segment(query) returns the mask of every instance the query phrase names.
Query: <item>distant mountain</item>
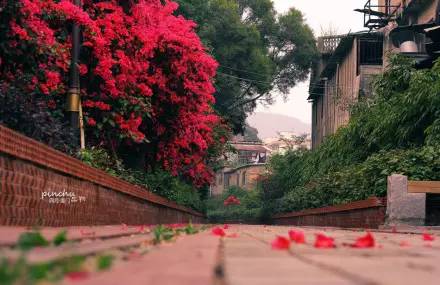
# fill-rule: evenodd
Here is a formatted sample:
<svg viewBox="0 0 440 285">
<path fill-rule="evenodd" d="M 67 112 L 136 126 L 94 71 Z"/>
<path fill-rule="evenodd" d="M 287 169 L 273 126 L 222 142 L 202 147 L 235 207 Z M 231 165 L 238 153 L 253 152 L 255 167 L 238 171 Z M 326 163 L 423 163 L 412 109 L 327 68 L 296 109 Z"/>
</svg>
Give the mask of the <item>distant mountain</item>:
<svg viewBox="0 0 440 285">
<path fill-rule="evenodd" d="M 311 125 L 303 122 L 297 118 L 291 117 L 284 115 L 258 112 L 248 117 L 247 121 L 249 125 L 257 129 L 258 131 L 258 137 L 262 139 L 273 137 L 277 137 L 279 132 L 294 132 L 300 134 L 311 133 Z"/>
</svg>

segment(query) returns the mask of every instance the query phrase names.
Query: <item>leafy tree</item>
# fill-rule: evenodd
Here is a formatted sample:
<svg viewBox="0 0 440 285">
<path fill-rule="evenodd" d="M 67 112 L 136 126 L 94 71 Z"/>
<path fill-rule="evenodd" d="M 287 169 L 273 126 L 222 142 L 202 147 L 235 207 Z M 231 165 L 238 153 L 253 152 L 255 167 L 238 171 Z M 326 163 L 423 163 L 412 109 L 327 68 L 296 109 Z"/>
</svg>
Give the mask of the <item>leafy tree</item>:
<svg viewBox="0 0 440 285">
<path fill-rule="evenodd" d="M 209 147 L 213 144 L 213 127 L 221 124 L 219 118 L 212 109 L 214 88 L 212 80 L 218 64 L 206 51 L 194 29 L 193 22 L 172 15 L 178 6 L 174 2 L 157 0 L 121 1 L 113 0 L 109 1 L 85 0 L 81 9 L 68 0 L 22 0 L 18 1 L 0 1 L 0 85 L 4 91 L 20 88 L 20 92 L 31 93 L 45 105 L 45 112 L 61 117 L 66 95 L 71 51 L 70 29 L 73 23 L 81 25 L 83 33 L 83 45 L 80 58 L 81 90 L 86 121 L 88 144 L 102 146 L 125 158 L 126 163 L 141 169 L 163 168 L 174 175 L 180 174 L 198 186 L 208 183 L 213 175 L 206 161 Z"/>
<path fill-rule="evenodd" d="M 316 48 L 313 33 L 305 22 L 301 12 L 293 8 L 285 14 L 280 15 L 276 13 L 271 0 L 176 0 L 180 5 L 178 12 L 197 23 L 197 33 L 219 63 L 219 69 L 216 79 L 216 110 L 230 122 L 236 132 L 243 130 L 246 115 L 254 110 L 258 102 L 273 103 L 273 94 L 277 91 L 286 96 L 290 88 L 298 82 L 306 79 L 313 61 L 316 55 Z"/>
</svg>

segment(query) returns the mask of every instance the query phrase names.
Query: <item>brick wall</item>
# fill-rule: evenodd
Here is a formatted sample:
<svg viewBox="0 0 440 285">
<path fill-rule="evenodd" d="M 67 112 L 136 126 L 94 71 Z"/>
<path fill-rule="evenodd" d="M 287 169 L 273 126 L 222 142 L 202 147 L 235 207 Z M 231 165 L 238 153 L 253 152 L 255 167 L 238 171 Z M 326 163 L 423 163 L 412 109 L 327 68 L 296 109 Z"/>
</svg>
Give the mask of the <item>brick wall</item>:
<svg viewBox="0 0 440 285">
<path fill-rule="evenodd" d="M 386 203 L 385 198 L 370 198 L 368 199 L 347 204 L 307 210 L 284 214 L 275 215 L 273 218 L 275 224 L 282 225 L 307 226 L 324 226 L 348 228 L 377 228 L 385 223 Z"/>
<path fill-rule="evenodd" d="M 203 215 L 152 193 L 144 188 L 136 186 L 114 177 L 110 176 L 104 172 L 90 167 L 75 159 L 4 127 L 0 125 L 0 225 L 56 226 L 91 225 L 120 224 L 118 223 L 137 224 L 178 223 L 191 221 L 198 223 L 203 221 Z M 48 197 L 42 198 L 42 192 L 73 192 L 77 198 L 76 202 L 64 203 L 54 203 Z"/>
</svg>

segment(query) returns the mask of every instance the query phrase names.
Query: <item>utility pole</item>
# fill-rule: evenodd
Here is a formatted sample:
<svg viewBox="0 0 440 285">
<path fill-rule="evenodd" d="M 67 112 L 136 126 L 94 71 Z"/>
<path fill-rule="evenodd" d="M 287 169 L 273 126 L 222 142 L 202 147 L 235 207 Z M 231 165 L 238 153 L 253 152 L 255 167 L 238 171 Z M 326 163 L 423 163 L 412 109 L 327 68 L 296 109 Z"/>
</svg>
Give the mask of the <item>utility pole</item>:
<svg viewBox="0 0 440 285">
<path fill-rule="evenodd" d="M 81 101 L 80 96 L 80 79 L 78 66 L 81 46 L 80 39 L 80 28 L 78 24 L 74 22 L 72 30 L 72 44 L 71 61 L 69 79 L 69 87 L 67 101 L 67 115 L 76 138 L 79 137 L 80 147 L 84 149 L 84 133 L 82 115 Z M 81 0 L 74 0 L 74 4 L 79 7 L 81 7 Z"/>
</svg>

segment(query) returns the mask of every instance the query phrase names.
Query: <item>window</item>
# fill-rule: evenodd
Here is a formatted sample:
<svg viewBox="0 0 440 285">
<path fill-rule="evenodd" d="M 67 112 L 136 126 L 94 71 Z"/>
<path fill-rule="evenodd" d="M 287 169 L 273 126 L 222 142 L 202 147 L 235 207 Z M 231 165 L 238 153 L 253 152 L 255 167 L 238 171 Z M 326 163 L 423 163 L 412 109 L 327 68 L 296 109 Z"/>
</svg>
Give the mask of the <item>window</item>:
<svg viewBox="0 0 440 285">
<path fill-rule="evenodd" d="M 229 180 L 230 178 L 230 174 L 225 174 L 224 181 L 224 188 L 227 189 L 229 188 L 230 184 Z"/>
<path fill-rule="evenodd" d="M 359 39 L 360 52 L 359 55 L 359 65 L 383 65 L 383 37 L 363 37 Z"/>
</svg>

